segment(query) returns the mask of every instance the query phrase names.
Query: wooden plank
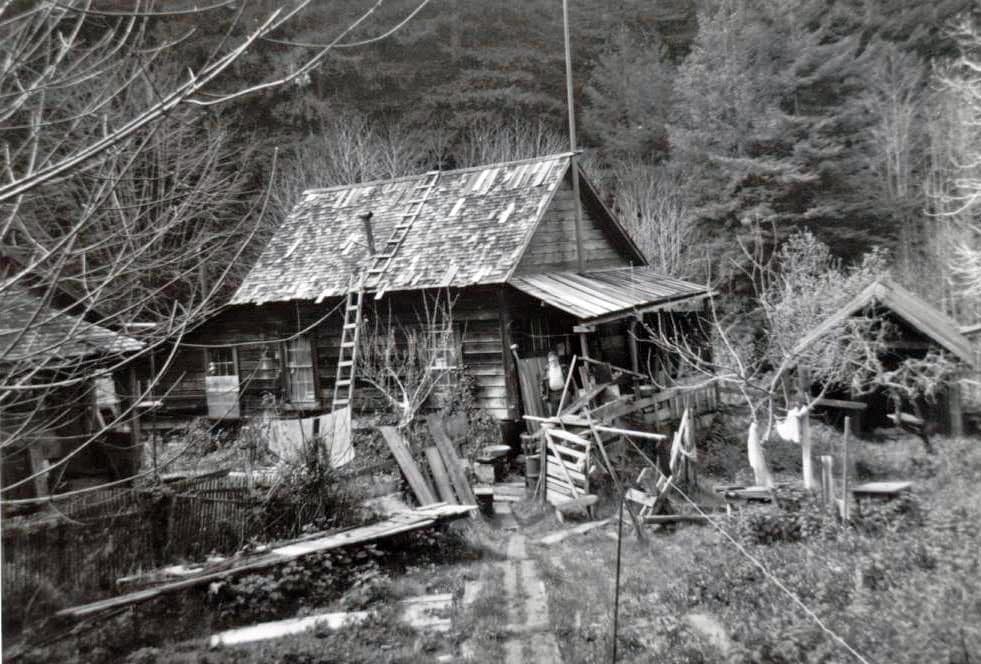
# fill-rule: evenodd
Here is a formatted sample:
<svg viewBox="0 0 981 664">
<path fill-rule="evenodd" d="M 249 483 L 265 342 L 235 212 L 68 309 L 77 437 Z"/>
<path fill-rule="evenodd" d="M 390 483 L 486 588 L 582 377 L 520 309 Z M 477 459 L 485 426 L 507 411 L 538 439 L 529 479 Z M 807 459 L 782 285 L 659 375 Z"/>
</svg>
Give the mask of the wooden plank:
<svg viewBox="0 0 981 664">
<path fill-rule="evenodd" d="M 580 446 L 586 448 L 591 444 L 587 439 L 568 431 L 561 429 L 551 428 L 546 431 L 546 435 L 550 438 L 555 437 Z"/>
<path fill-rule="evenodd" d="M 444 501 L 451 504 L 460 504 L 454 494 L 445 466 L 439 452 L 438 448 L 434 447 L 427 447 L 425 452 L 440 498 Z"/>
<path fill-rule="evenodd" d="M 911 489 L 912 485 L 912 481 L 879 481 L 877 482 L 868 482 L 854 486 L 851 490 L 852 494 L 863 496 L 894 496 L 904 491 Z"/>
<path fill-rule="evenodd" d="M 585 484 L 585 477 L 584 473 L 567 465 L 555 461 L 549 460 L 547 467 L 547 472 L 550 477 L 560 477 L 563 471 L 559 468 L 560 464 L 564 468 L 564 472 L 579 484 Z"/>
<path fill-rule="evenodd" d="M 60 610 L 56 615 L 62 617 L 80 618 L 89 615 L 146 601 L 166 594 L 240 574 L 286 563 L 304 555 L 372 541 L 404 532 L 430 526 L 440 519 L 455 518 L 471 512 L 473 508 L 468 506 L 450 506 L 440 505 L 429 511 L 422 510 L 394 516 L 382 522 L 333 534 L 317 534 L 305 537 L 275 548 L 265 553 L 242 560 L 232 559 L 192 577 L 150 588 L 99 601 Z"/>
<path fill-rule="evenodd" d="M 538 540 L 538 543 L 546 546 L 558 543 L 571 536 L 583 534 L 592 530 L 604 526 L 612 520 L 608 518 L 596 521 L 589 522 L 573 528 L 548 535 Z"/>
<path fill-rule="evenodd" d="M 552 442 L 549 446 L 549 450 L 555 451 L 557 455 L 564 455 L 572 457 L 579 462 L 586 458 L 585 452 L 572 449 Z"/>
<path fill-rule="evenodd" d="M 417 499 L 421 505 L 428 505 L 437 502 L 435 495 L 413 459 L 406 443 L 395 427 L 389 426 L 380 426 L 379 429 L 396 459 L 403 473 L 406 477 Z"/>
<path fill-rule="evenodd" d="M 570 404 L 564 407 L 560 414 L 561 415 L 574 414 L 584 407 L 588 406 L 590 402 L 609 387 L 616 383 L 610 382 L 594 386 L 588 389 L 574 401 Z"/>
<path fill-rule="evenodd" d="M 826 398 L 822 398 L 815 401 L 815 406 L 822 407 L 827 407 L 851 410 L 866 410 L 868 406 L 866 403 L 855 401 L 843 400 Z"/>
<path fill-rule="evenodd" d="M 630 488 L 626 490 L 625 499 L 634 502 L 644 506 L 654 508 L 657 498 L 636 489 Z"/>
<path fill-rule="evenodd" d="M 706 523 L 710 520 L 704 515 L 648 515 L 641 518 L 646 524 L 664 524 L 684 522 L 697 523 Z"/>
<path fill-rule="evenodd" d="M 436 445 L 439 450 L 454 490 L 461 501 L 465 504 L 476 505 L 476 498 L 468 481 L 461 462 L 450 439 L 445 430 L 439 416 L 435 414 L 430 414 L 427 419 L 428 425 Z"/>
</svg>

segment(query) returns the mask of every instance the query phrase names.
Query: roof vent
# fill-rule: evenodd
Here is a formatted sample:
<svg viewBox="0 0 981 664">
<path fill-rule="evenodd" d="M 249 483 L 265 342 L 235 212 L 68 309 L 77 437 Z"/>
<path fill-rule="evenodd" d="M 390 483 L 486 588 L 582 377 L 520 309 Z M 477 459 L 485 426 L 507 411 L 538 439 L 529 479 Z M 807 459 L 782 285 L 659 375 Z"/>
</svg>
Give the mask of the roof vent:
<svg viewBox="0 0 981 664">
<path fill-rule="evenodd" d="M 375 250 L 372 225 L 371 220 L 374 215 L 370 210 L 358 215 L 362 222 L 367 247 L 370 256 L 375 256 Z"/>
</svg>

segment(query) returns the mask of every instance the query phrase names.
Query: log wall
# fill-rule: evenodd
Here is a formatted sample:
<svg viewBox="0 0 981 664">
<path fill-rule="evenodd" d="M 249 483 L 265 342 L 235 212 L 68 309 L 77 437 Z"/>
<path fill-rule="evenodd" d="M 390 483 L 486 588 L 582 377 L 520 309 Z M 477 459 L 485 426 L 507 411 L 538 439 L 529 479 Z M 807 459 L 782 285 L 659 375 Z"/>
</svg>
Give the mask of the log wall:
<svg viewBox="0 0 981 664">
<path fill-rule="evenodd" d="M 331 312 L 339 301 L 335 299 L 318 304 L 311 302 L 276 303 L 259 306 L 247 305 L 229 309 L 197 330 L 184 341 L 188 344 L 245 344 L 265 340 L 280 340 L 314 325 L 310 333 L 316 361 L 315 378 L 318 388 L 319 403 L 302 405 L 302 410 L 321 410 L 330 406 L 341 337 L 342 311 Z M 518 414 L 509 411 L 509 398 L 503 353 L 506 349 L 500 317 L 499 286 L 466 289 L 450 294 L 456 297 L 453 309 L 454 324 L 460 333 L 464 368 L 474 378 L 477 404 L 499 419 L 515 418 Z M 207 412 L 205 387 L 206 350 L 195 347 L 185 347 L 180 350 L 161 381 L 156 394 L 171 390 L 164 399 L 166 410 L 203 415 Z M 262 345 L 245 345 L 236 347 L 242 415 L 258 411 L 264 392 L 281 399 L 283 394 L 282 381 L 260 380 L 258 374 Z M 425 318 L 422 291 L 387 294 L 380 302 L 366 296 L 364 315 L 367 320 L 397 320 L 408 326 L 418 326 Z M 372 411 L 384 405 L 380 395 L 369 387 L 360 384 L 355 394 L 355 410 Z M 139 372 L 144 381 L 151 375 L 146 363 Z M 278 352 L 277 363 L 281 362 L 283 350 L 274 342 Z M 163 366 L 164 358 L 158 354 L 158 367 Z"/>
</svg>

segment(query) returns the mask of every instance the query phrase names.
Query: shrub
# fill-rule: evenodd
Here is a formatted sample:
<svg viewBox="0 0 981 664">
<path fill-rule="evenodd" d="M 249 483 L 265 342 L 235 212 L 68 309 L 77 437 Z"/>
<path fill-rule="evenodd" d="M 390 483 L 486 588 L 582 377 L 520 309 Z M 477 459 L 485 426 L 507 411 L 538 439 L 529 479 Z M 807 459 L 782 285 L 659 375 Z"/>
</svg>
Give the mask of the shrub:
<svg viewBox="0 0 981 664">
<path fill-rule="evenodd" d="M 298 455 L 282 467 L 276 483 L 256 509 L 254 517 L 258 523 L 257 536 L 266 539 L 294 537 L 302 532 L 355 525 L 365 522 L 366 514 L 361 505 L 361 496 L 352 491 L 352 486 L 341 481 L 337 470 L 331 465 L 329 452 L 318 438 L 305 442 Z"/>
</svg>

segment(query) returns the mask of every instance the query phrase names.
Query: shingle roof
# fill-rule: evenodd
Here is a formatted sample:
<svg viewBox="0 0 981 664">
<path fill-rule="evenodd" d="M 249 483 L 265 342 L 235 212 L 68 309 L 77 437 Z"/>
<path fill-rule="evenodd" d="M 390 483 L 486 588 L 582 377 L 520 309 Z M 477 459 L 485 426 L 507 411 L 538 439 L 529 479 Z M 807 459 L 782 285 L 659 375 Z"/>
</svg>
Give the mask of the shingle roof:
<svg viewBox="0 0 981 664">
<path fill-rule="evenodd" d="M 8 363 L 23 361 L 42 363 L 56 359 L 78 358 L 93 355 L 139 351 L 145 345 L 136 340 L 62 312 L 44 304 L 42 300 L 15 285 L 7 285 L 0 294 L 0 311 L 4 312 L 0 323 L 0 363 Z"/>
<path fill-rule="evenodd" d="M 536 226 L 569 168 L 569 153 L 473 168 L 440 172 L 435 187 L 428 196 L 401 247 L 377 285 L 377 290 L 402 290 L 505 282 L 519 261 Z M 260 303 L 296 299 L 316 300 L 343 294 L 349 289 L 352 276 L 366 265 L 367 252 L 360 214 L 370 211 L 375 247 L 381 249 L 428 175 L 422 174 L 390 180 L 308 191 L 270 241 L 232 299 L 231 304 Z"/>
<path fill-rule="evenodd" d="M 527 275 L 513 278 L 508 282 L 516 288 L 588 322 L 646 309 L 671 302 L 679 302 L 709 295 L 707 287 L 658 274 L 649 269 L 628 267 L 589 272 L 582 274 L 571 272 L 558 272 Z"/>
<path fill-rule="evenodd" d="M 831 331 L 848 318 L 871 306 L 882 306 L 893 312 L 915 329 L 931 339 L 967 364 L 973 366 L 974 358 L 970 343 L 960 332 L 957 323 L 927 302 L 890 279 L 884 278 L 873 282 L 835 313 L 813 329 L 795 348 L 794 354 L 801 352 L 816 340 Z"/>
</svg>

